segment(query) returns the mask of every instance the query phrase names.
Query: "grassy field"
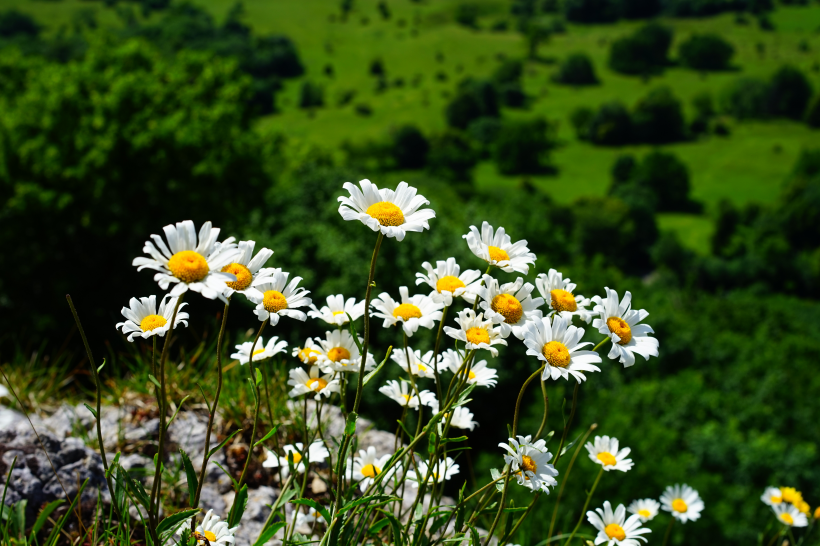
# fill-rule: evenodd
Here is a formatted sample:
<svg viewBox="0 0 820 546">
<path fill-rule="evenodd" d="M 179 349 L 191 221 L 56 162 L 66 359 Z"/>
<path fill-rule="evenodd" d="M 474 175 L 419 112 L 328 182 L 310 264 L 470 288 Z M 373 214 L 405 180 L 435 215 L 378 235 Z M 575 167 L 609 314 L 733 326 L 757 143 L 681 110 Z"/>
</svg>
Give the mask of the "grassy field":
<svg viewBox="0 0 820 546">
<path fill-rule="evenodd" d="M 346 22 L 340 21 L 338 0 L 285 1 L 248 0 L 244 3 L 246 21 L 259 33 L 283 33 L 294 39 L 308 71 L 303 78 L 289 81 L 278 99 L 280 112 L 259 120 L 259 129 L 285 133 L 293 145 L 314 144 L 333 148 L 342 142 L 384 138 L 392 127 L 413 122 L 429 134 L 445 128 L 443 110 L 457 83 L 463 76 L 489 76 L 504 57 L 523 57 L 526 45 L 519 33 L 487 31 L 493 22 L 509 18 L 507 0 L 479 0 L 483 13 L 477 30 L 466 29 L 454 21 L 455 8 L 462 0 L 440 0 L 415 3 L 408 0 L 388 1 L 392 16 L 385 20 L 376 8 L 377 0 L 358 0 Z M 541 115 L 558 122 L 562 145 L 553 156 L 558 175 L 530 177 L 531 182 L 560 202 L 568 203 L 583 195 L 601 194 L 609 186 L 611 165 L 617 155 L 627 152 L 643 155 L 649 147 L 610 148 L 594 147 L 577 140 L 568 121 L 569 112 L 581 105 L 593 107 L 616 98 L 631 106 L 654 85 L 669 85 L 688 107 L 693 96 L 707 90 L 716 98 L 723 87 L 741 74 L 766 77 L 783 64 L 790 63 L 806 71 L 820 91 L 820 5 L 780 7 L 772 14 L 775 32 L 760 31 L 753 18 L 745 25 L 736 24 L 734 13 L 704 19 L 662 20 L 675 29 L 674 60 L 677 44 L 694 32 L 717 32 L 736 46 L 735 70 L 705 75 L 681 68 L 671 68 L 648 81 L 616 74 L 605 67 L 611 41 L 637 27 L 641 22 L 583 26 L 569 25 L 566 33 L 554 36 L 539 49 L 539 60 L 527 63 L 523 85 L 532 99 L 526 110 L 506 111 L 507 116 Z M 820 134 L 797 122 L 779 121 L 734 123 L 729 137 L 707 137 L 697 141 L 666 146 L 688 164 L 692 177 L 693 197 L 704 202 L 708 209 L 724 197 L 739 204 L 774 200 L 800 149 L 820 143 Z M 85 1 L 27 2 L 0 0 L 0 10 L 13 6 L 33 14 L 52 31 L 69 23 L 77 9 L 95 9 L 102 25 L 117 25 L 113 9 Z M 590 54 L 602 85 L 581 89 L 553 84 L 550 78 L 559 59 L 576 50 Z M 711 228 L 708 218 L 683 215 L 661 215 L 661 227 L 678 230 L 687 243 L 701 250 Z M 492 163 L 483 163 L 475 170 L 476 189 L 519 187 L 521 179 L 499 175 Z M 297 108 L 299 89 L 305 79 L 324 85 L 326 107 L 308 113 Z M 380 93 L 368 67 L 376 57 L 383 61 L 390 86 Z M 195 0 L 222 21 L 233 0 Z M 357 114 L 354 106 L 366 103 L 373 111 L 368 117 Z M 339 106 L 339 96 L 356 93 L 350 104 Z M 324 74 L 327 66 L 332 67 L 332 76 Z"/>
</svg>

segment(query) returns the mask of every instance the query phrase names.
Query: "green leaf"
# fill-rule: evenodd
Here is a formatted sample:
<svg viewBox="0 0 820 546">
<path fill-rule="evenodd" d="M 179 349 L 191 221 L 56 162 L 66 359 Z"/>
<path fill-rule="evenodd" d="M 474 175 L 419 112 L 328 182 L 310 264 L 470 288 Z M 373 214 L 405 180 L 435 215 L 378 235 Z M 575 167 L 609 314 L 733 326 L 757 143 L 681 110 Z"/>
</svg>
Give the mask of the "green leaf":
<svg viewBox="0 0 820 546">
<path fill-rule="evenodd" d="M 460 442 L 465 441 L 469 438 L 466 436 L 460 436 L 462 437 L 451 438 L 447 438 L 443 440 L 443 443 L 452 442 Z"/>
<path fill-rule="evenodd" d="M 221 466 L 218 462 L 214 461 L 212 462 L 221 469 L 229 478 L 232 482 L 235 488 L 239 487 L 237 482 L 231 475 L 228 470 Z"/>
<path fill-rule="evenodd" d="M 247 484 L 244 484 L 236 496 L 230 512 L 228 523 L 228 527 L 234 527 L 238 525 L 244 513 L 248 500 L 248 488 Z"/>
<path fill-rule="evenodd" d="M 350 412 L 347 417 L 345 429 L 345 435 L 352 436 L 356 431 L 356 423 L 358 418 L 358 414 L 354 412 Z"/>
<path fill-rule="evenodd" d="M 161 388 L 161 385 L 159 381 L 151 374 L 149 374 L 148 377 L 151 382 L 158 388 Z"/>
<path fill-rule="evenodd" d="M 359 355 L 364 355 L 363 347 L 358 337 L 353 320 L 349 313 L 345 313 L 348 318 L 348 328 L 351 335 L 359 351 Z"/>
<path fill-rule="evenodd" d="M 479 535 L 476 529 L 473 525 L 469 524 L 468 523 L 468 527 L 470 532 L 471 540 L 471 544 L 474 546 L 480 546 L 481 542 L 480 543 Z"/>
<path fill-rule="evenodd" d="M 150 503 L 147 495 L 143 487 L 139 482 L 135 480 L 120 466 L 120 468 L 124 474 L 128 489 L 136 499 L 144 508 L 148 509 Z"/>
<path fill-rule="evenodd" d="M 262 546 L 272 539 L 276 532 L 285 526 L 285 522 L 277 522 L 272 525 L 263 531 L 256 541 L 252 546 Z"/>
<path fill-rule="evenodd" d="M 570 448 L 576 444 L 583 433 L 580 433 L 578 437 L 563 448 L 562 449 L 560 454 L 559 457 L 564 455 Z"/>
<path fill-rule="evenodd" d="M 394 501 L 399 499 L 396 497 L 388 495 L 372 495 L 360 498 L 352 502 L 347 504 L 341 508 L 338 513 L 340 514 L 345 512 L 357 506 L 368 503 L 373 502 L 381 504 Z"/>
<path fill-rule="evenodd" d="M 462 391 L 459 397 L 457 402 L 453 405 L 453 409 L 454 408 L 464 405 L 469 402 L 468 397 L 475 387 L 476 387 L 477 383 L 469 384 L 466 389 Z"/>
<path fill-rule="evenodd" d="M 257 368 L 255 369 L 256 375 L 256 384 L 257 386 L 261 384 L 262 380 L 262 376 L 261 371 Z"/>
<path fill-rule="evenodd" d="M 193 503 L 198 485 L 198 478 L 189 457 L 181 447 L 179 451 L 180 451 L 186 476 L 189 495 L 189 503 Z"/>
<path fill-rule="evenodd" d="M 293 488 L 288 489 L 285 493 L 281 494 L 274 505 L 274 509 L 278 509 L 278 507 L 283 505 L 287 503 L 288 501 L 299 493 L 298 489 L 291 487 Z"/>
<path fill-rule="evenodd" d="M 253 444 L 253 448 L 258 446 L 276 434 L 280 425 L 281 424 L 276 424 L 265 436 L 258 441 Z"/>
<path fill-rule="evenodd" d="M 189 519 L 201 511 L 198 509 L 187 509 L 168 516 L 160 522 L 156 529 L 157 534 L 161 535 L 169 531 L 174 532 L 185 520 Z"/>
<path fill-rule="evenodd" d="M 70 516 L 74 516 L 73 511 L 77 502 L 88 483 L 88 479 L 86 479 L 78 489 L 78 490 L 66 512 L 58 521 L 44 542 L 43 541 L 44 546 L 54 546 L 59 538 L 59 534 Z"/>
<path fill-rule="evenodd" d="M 99 374 L 99 372 L 103 369 L 106 364 L 106 360 L 104 357 L 103 362 L 97 369 L 97 373 Z"/>
<path fill-rule="evenodd" d="M 25 514 L 27 503 L 27 499 L 23 499 L 15 503 L 13 516 L 18 538 L 23 540 L 26 526 L 25 519 Z"/>
<path fill-rule="evenodd" d="M 197 383 L 197 387 L 198 387 L 203 397 L 203 399 L 205 403 L 208 408 L 209 414 L 212 413 L 211 405 L 210 404 L 204 392 L 204 391 L 199 383 Z"/>
<path fill-rule="evenodd" d="M 463 504 L 464 498 L 467 482 L 465 481 L 461 488 L 459 492 L 459 499 L 458 506 L 456 510 L 456 516 L 454 530 L 459 531 L 463 526 L 464 519 L 466 506 Z"/>
<path fill-rule="evenodd" d="M 331 518 L 330 514 L 327 510 L 314 500 L 304 498 L 291 501 L 292 504 L 303 505 L 308 506 L 312 508 L 318 512 L 325 520 L 328 524 L 331 522 Z M 342 513 L 341 509 L 338 513 Z"/>
<path fill-rule="evenodd" d="M 382 518 L 373 524 L 368 530 L 368 534 L 373 535 L 377 534 L 380 530 L 390 523 L 387 518 Z"/>
<path fill-rule="evenodd" d="M 167 422 L 166 427 L 166 432 L 174 420 L 185 402 L 190 396 L 186 395 L 180 402 L 170 420 Z"/>
<path fill-rule="evenodd" d="M 96 419 L 98 419 L 98 415 L 95 409 L 92 408 L 89 404 L 85 403 L 84 404 L 84 405 L 92 414 L 95 418 Z"/>
<path fill-rule="evenodd" d="M 517 511 L 526 511 L 528 507 L 522 507 L 518 509 L 514 508 L 514 500 L 510 498 L 509 507 L 503 510 L 509 514 L 506 519 L 503 537 L 508 537 L 512 529 L 513 523 L 515 519 L 512 514 Z"/>
<path fill-rule="evenodd" d="M 402 525 L 393 514 L 387 511 L 379 509 L 378 511 L 385 515 L 385 516 L 389 521 L 392 529 L 395 546 L 403 546 L 405 543 L 405 538 L 402 532 Z"/>
<path fill-rule="evenodd" d="M 409 436 L 407 437 L 413 438 L 414 434 L 409 431 L 405 425 L 401 420 L 397 420 L 397 422 L 405 433 Z"/>
<path fill-rule="evenodd" d="M 393 346 L 389 346 L 386 353 L 385 357 L 381 363 L 373 370 L 364 377 L 363 382 L 363 386 L 368 384 L 369 381 L 380 371 L 387 361 L 392 351 Z"/>
<path fill-rule="evenodd" d="M 62 499 L 58 499 L 49 503 L 42 509 L 35 522 L 30 533 L 29 541 L 30 543 L 40 531 L 46 522 L 48 517 L 58 506 L 65 501 Z"/>
<path fill-rule="evenodd" d="M 208 460 L 212 456 L 227 444 L 231 439 L 242 431 L 242 429 L 235 431 L 221 442 L 215 447 L 209 451 L 208 456 Z"/>
<path fill-rule="evenodd" d="M 436 450 L 436 433 L 431 431 L 429 435 L 428 444 L 428 455 L 432 457 Z"/>
<path fill-rule="evenodd" d="M 502 475 L 500 471 L 499 470 L 495 468 L 491 468 L 490 470 L 493 481 L 498 480 L 501 476 Z M 498 491 L 503 491 L 504 487 L 503 482 L 499 481 L 495 483 L 495 486 Z"/>
</svg>

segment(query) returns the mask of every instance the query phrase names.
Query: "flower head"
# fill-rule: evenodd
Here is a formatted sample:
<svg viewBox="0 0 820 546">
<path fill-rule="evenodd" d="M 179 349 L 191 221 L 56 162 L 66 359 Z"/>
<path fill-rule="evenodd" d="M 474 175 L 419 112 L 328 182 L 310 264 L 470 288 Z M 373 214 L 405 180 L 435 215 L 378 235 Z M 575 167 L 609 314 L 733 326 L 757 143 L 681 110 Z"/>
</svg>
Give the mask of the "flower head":
<svg viewBox="0 0 820 546">
<path fill-rule="evenodd" d="M 567 380 L 571 374 L 579 384 L 586 379 L 584 372 L 596 372 L 601 370 L 593 364 L 601 362 L 601 358 L 595 351 L 580 350 L 591 343 L 579 343 L 584 333 L 584 329 L 573 326 L 568 326 L 566 319 L 558 315 L 552 317 L 552 324 L 549 318 L 542 318 L 527 324 L 524 334 L 524 344 L 528 347 L 527 354 L 536 357 L 545 364 L 542 380 L 563 378 Z"/>
<path fill-rule="evenodd" d="M 619 443 L 616 438 L 607 436 L 596 436 L 593 442 L 588 442 L 585 446 L 589 453 L 590 459 L 594 462 L 601 465 L 604 470 L 617 470 L 625 472 L 631 469 L 634 464 L 632 460 L 626 458 L 631 451 L 630 448 L 624 448 L 619 450 Z"/>
<path fill-rule="evenodd" d="M 781 504 L 783 501 L 783 496 L 780 488 L 774 487 L 767 487 L 763 493 L 760 498 L 763 503 L 772 506 Z"/>
<path fill-rule="evenodd" d="M 320 345 L 318 360 L 318 365 L 326 372 L 343 372 L 352 373 L 361 371 L 362 363 L 362 356 L 352 335 L 346 330 L 334 330 L 326 332 L 324 340 L 317 338 Z M 374 367 L 373 356 L 368 354 L 366 372 Z M 364 341 L 359 337 L 359 344 Z"/>
<path fill-rule="evenodd" d="M 227 522 L 221 521 L 219 517 L 213 514 L 213 510 L 209 510 L 205 515 L 202 523 L 196 526 L 196 533 L 204 537 L 211 546 L 226 546 L 235 542 L 234 536 L 239 526 L 229 528 Z M 184 530 L 188 528 L 186 519 L 186 524 L 180 525 L 176 530 L 176 535 L 182 535 Z M 207 544 L 202 540 L 198 540 L 197 544 Z"/>
<path fill-rule="evenodd" d="M 440 483 L 459 473 L 459 465 L 451 458 L 447 456 L 445 460 L 438 459 L 434 461 L 419 461 L 417 465 L 417 471 L 409 471 L 407 477 L 409 485 L 417 489 L 419 485 L 426 477 L 428 486 L 435 483 Z"/>
<path fill-rule="evenodd" d="M 397 302 L 387 293 L 383 293 L 371 304 L 375 311 L 374 315 L 384 319 L 383 327 L 387 328 L 401 323 L 405 333 L 409 338 L 417 331 L 419 327 L 432 328 L 438 320 L 442 318 L 443 303 L 437 303 L 428 296 L 418 294 L 410 297 L 408 287 L 400 287 L 401 303 Z"/>
<path fill-rule="evenodd" d="M 515 474 L 518 484 L 528 487 L 533 491 L 541 491 L 549 493 L 549 487 L 557 485 L 558 472 L 550 462 L 553 458 L 546 446 L 546 442 L 542 439 L 533 443 L 531 436 L 518 436 L 517 439 L 509 438 L 507 443 L 500 443 L 499 447 L 503 448 L 508 452 L 504 456 L 505 463 L 510 466 L 510 471 Z"/>
<path fill-rule="evenodd" d="M 464 342 L 467 350 L 480 349 L 484 349 L 489 350 L 493 357 L 498 356 L 498 350 L 493 347 L 495 345 L 508 345 L 502 334 L 501 329 L 496 327 L 491 320 L 485 319 L 482 313 L 477 314 L 471 309 L 466 309 L 458 313 L 456 320 L 460 328 L 454 328 L 447 326 L 444 327 L 444 332 L 449 336 Z"/>
<path fill-rule="evenodd" d="M 315 440 L 308 448 L 306 453 L 302 443 L 291 444 L 283 446 L 284 456 L 278 456 L 273 452 L 266 449 L 266 453 L 267 457 L 263 463 L 263 467 L 269 468 L 273 468 L 281 466 L 282 477 L 286 478 L 289 473 L 290 463 L 292 463 L 296 474 L 304 474 L 306 467 L 306 457 L 308 464 L 313 463 L 323 463 L 330 455 L 327 449 L 320 440 Z"/>
<path fill-rule="evenodd" d="M 293 387 L 289 393 L 290 397 L 294 398 L 304 394 L 315 393 L 314 400 L 319 401 L 322 395 L 329 398 L 333 392 L 340 392 L 340 383 L 338 379 L 334 379 L 334 375 L 330 374 L 320 375 L 319 366 L 311 366 L 309 372 L 305 372 L 304 368 L 294 368 L 290 369 L 289 374 L 290 378 L 288 384 Z"/>
<path fill-rule="evenodd" d="M 628 290 L 620 302 L 617 292 L 606 287 L 606 299 L 595 295 L 591 300 L 596 304 L 593 311 L 599 317 L 594 319 L 593 326 L 601 333 L 610 337 L 612 341 L 612 345 L 608 355 L 609 359 L 617 359 L 626 367 L 634 366 L 635 360 L 634 353 L 641 354 L 647 361 L 650 356 L 658 356 L 658 350 L 659 344 L 657 339 L 648 335 L 654 332 L 648 324 L 638 324 L 650 314 L 644 310 L 631 310 L 631 294 Z"/>
<path fill-rule="evenodd" d="M 660 506 L 659 502 L 650 498 L 634 500 L 627 508 L 627 511 L 638 516 L 641 522 L 646 522 L 652 520 L 658 513 Z"/>
<path fill-rule="evenodd" d="M 422 356 L 420 350 L 414 351 L 408 347 L 406 354 L 404 350 L 399 349 L 392 352 L 390 358 L 405 371 L 415 376 L 426 378 L 435 378 L 435 371 L 440 370 L 442 355 L 438 355 L 438 364 L 432 363 L 433 351 L 429 351 Z M 409 355 L 409 366 L 407 358 Z"/>
<path fill-rule="evenodd" d="M 797 507 L 789 503 L 782 503 L 771 507 L 775 515 L 780 522 L 789 527 L 804 527 L 808 525 L 808 520 L 807 516 L 799 511 Z"/>
<path fill-rule="evenodd" d="M 677 484 L 666 488 L 660 499 L 663 510 L 670 512 L 674 517 L 684 523 L 688 521 L 696 521 L 700 516 L 701 511 L 704 509 L 704 504 L 697 491 L 685 484 L 681 485 Z"/>
<path fill-rule="evenodd" d="M 340 203 L 339 212 L 345 221 L 359 220 L 374 231 L 380 231 L 385 237 L 393 237 L 402 242 L 407 231 L 420 232 L 429 228 L 428 220 L 435 217 L 435 212 L 428 208 L 420 208 L 424 205 L 429 205 L 429 201 L 417 193 L 417 189 L 402 181 L 395 190 L 378 189 L 376 185 L 366 179 L 360 181 L 361 190 L 349 181 L 342 186 L 350 193 L 349 197 L 342 196 L 337 199 Z"/>
<path fill-rule="evenodd" d="M 531 294 L 534 289 L 532 284 L 524 282 L 523 278 L 519 277 L 515 282 L 507 283 L 499 286 L 499 281 L 488 275 L 483 275 L 484 286 L 477 290 L 482 299 L 480 306 L 484 311 L 484 316 L 500 326 L 502 334 L 506 338 L 511 332 L 519 339 L 523 339 L 525 327 L 527 323 L 542 317 L 542 312 L 536 308 L 544 304 L 543 297 L 532 298 Z"/>
<path fill-rule="evenodd" d="M 435 270 L 429 262 L 424 262 L 422 266 L 428 274 L 416 273 L 416 285 L 426 284 L 433 288 L 429 295 L 435 303 L 442 303 L 447 307 L 451 306 L 454 298 L 462 297 L 470 303 L 474 303 L 476 296 L 476 291 L 481 273 L 476 270 L 466 270 L 460 273 L 460 268 L 455 259 L 451 257 L 444 261 L 437 261 Z"/>
<path fill-rule="evenodd" d="M 342 294 L 328 296 L 326 299 L 327 305 L 319 309 L 313 304 L 310 305 L 311 311 L 307 312 L 309 317 L 323 320 L 328 323 L 340 326 L 348 322 L 348 313 L 354 321 L 364 314 L 364 300 L 357 303 L 355 298 L 351 297 L 345 301 Z"/>
<path fill-rule="evenodd" d="M 391 456 L 389 453 L 378 458 L 375 447 L 371 446 L 366 450 L 359 450 L 359 456 L 354 457 L 353 464 L 347 470 L 347 479 L 359 481 L 359 486 L 361 491 L 365 491 L 377 476 L 382 473 Z"/>
<path fill-rule="evenodd" d="M 530 264 L 534 264 L 536 256 L 528 250 L 526 240 L 520 240 L 513 244 L 509 235 L 507 235 L 503 227 L 494 232 L 493 228 L 488 222 L 484 221 L 480 233 L 475 226 L 470 226 L 470 232 L 462 237 L 466 239 L 471 252 L 479 258 L 509 273 L 518 272 L 524 275 L 528 274 Z"/>
<path fill-rule="evenodd" d="M 265 248 L 260 249 L 257 254 L 253 256 L 255 241 L 239 241 L 237 249 L 237 253 L 232 262 L 222 267 L 221 272 L 235 275 L 236 281 L 225 283 L 224 296 L 230 296 L 235 292 L 241 293 L 253 301 L 257 300 L 263 296 L 253 284 L 258 281 L 266 274 L 270 273 L 272 269 L 262 269 L 262 267 L 273 254 L 272 250 Z"/>
<path fill-rule="evenodd" d="M 497 373 L 495 369 L 487 368 L 487 360 L 481 360 L 477 362 L 474 361 L 470 368 L 468 375 L 468 384 L 476 384 L 479 386 L 495 386 L 497 382 Z M 464 360 L 460 354 L 452 349 L 449 349 L 442 354 L 443 364 L 448 367 L 451 372 L 455 374 L 465 373 L 466 369 Z"/>
<path fill-rule="evenodd" d="M 283 272 L 279 269 L 273 269 L 261 274 L 257 285 L 255 285 L 262 297 L 254 296 L 253 300 L 257 305 L 254 311 L 260 321 L 269 320 L 272 326 L 277 326 L 280 316 L 285 316 L 302 321 L 306 321 L 306 313 L 297 309 L 311 304 L 311 299 L 306 296 L 310 293 L 305 288 L 297 287 L 302 277 L 295 277 L 288 283 L 289 273 Z"/>
<path fill-rule="evenodd" d="M 450 422 L 451 426 L 462 429 L 468 429 L 472 431 L 479 424 L 474 419 L 474 415 L 469 409 L 464 406 L 459 406 L 454 409 L 451 421 Z M 437 408 L 434 408 L 434 413 L 438 413 Z M 448 417 L 445 414 L 445 419 Z"/>
<path fill-rule="evenodd" d="M 550 269 L 548 274 L 540 273 L 536 280 L 536 287 L 550 309 L 549 316 L 558 313 L 571 323 L 573 316 L 577 316 L 582 320 L 589 323 L 592 316 L 591 311 L 585 308 L 590 304 L 591 300 L 581 295 L 572 294 L 577 285 L 570 282 L 569 278 L 563 279 L 561 273 L 554 269 Z"/>
<path fill-rule="evenodd" d="M 187 220 L 163 227 L 167 241 L 167 245 L 159 235 L 151 235 L 153 242 L 147 240 L 142 250 L 151 257 L 136 257 L 132 263 L 140 271 L 147 268 L 157 271 L 154 277 L 161 289 L 166 290 L 170 284 L 176 284 L 169 294 L 173 297 L 179 296 L 188 290 L 198 292 L 208 299 L 220 298 L 225 301 L 226 282 L 237 282 L 237 277 L 230 273 L 223 273 L 221 269 L 234 261 L 238 253 L 232 237 L 221 243 L 217 242 L 220 229 L 212 227 L 211 222 L 206 222 L 199 231 L 198 240 L 193 221 Z"/>
<path fill-rule="evenodd" d="M 400 383 L 395 380 L 388 380 L 386 384 L 378 389 L 380 392 L 397 402 L 401 406 L 410 408 L 418 411 L 421 405 L 430 405 L 435 399 L 435 394 L 427 390 L 423 390 L 417 393 L 412 390 L 407 382 L 403 381 Z"/>
<path fill-rule="evenodd" d="M 287 345 L 287 341 L 278 341 L 279 338 L 275 336 L 270 339 L 266 346 L 261 335 L 256 342 L 252 360 L 255 362 L 270 358 L 277 354 L 285 352 Z M 254 341 L 249 341 L 236 346 L 236 353 L 232 354 L 230 358 L 237 359 L 243 365 L 251 360 L 251 350 L 254 346 Z"/>
<path fill-rule="evenodd" d="M 116 324 L 116 329 L 121 329 L 123 334 L 127 334 L 127 339 L 133 343 L 135 337 L 148 338 L 155 335 L 163 337 L 170 328 L 178 298 L 166 295 L 161 299 L 159 311 L 156 306 L 156 296 L 152 295 L 148 297 L 132 298 L 129 302 L 129 307 L 122 307 L 121 314 L 128 320 Z M 181 324 L 186 326 L 189 315 L 181 310 L 186 304 L 181 302 L 174 323 L 175 328 Z"/>
<path fill-rule="evenodd" d="M 640 515 L 635 514 L 626 519 L 626 510 L 622 504 L 618 505 L 614 512 L 609 501 L 604 501 L 603 509 L 597 508 L 595 512 L 589 510 L 586 515 L 589 522 L 599 531 L 595 541 L 596 546 L 604 543 L 608 546 L 618 545 L 629 546 L 638 546 L 641 540 L 646 543 L 647 539 L 641 535 L 651 533 L 650 529 L 642 527 Z"/>
<path fill-rule="evenodd" d="M 307 338 L 303 347 L 293 347 L 292 356 L 296 357 L 304 364 L 308 365 L 317 364 L 317 363 L 322 355 L 321 346 L 315 342 L 312 338 Z"/>
</svg>

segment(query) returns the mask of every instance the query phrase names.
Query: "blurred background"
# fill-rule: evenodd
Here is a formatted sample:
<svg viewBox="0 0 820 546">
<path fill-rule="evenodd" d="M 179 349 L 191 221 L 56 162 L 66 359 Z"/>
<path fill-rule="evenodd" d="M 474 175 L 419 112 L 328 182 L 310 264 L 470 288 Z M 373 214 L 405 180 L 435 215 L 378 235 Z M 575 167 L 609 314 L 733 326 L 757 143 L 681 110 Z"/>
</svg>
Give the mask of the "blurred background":
<svg viewBox="0 0 820 546">
<path fill-rule="evenodd" d="M 527 281 L 554 266 L 580 285 L 577 291 L 591 298 L 608 287 L 632 291 L 634 307 L 647 309 L 661 346 L 661 356 L 626 370 L 611 362 L 582 387 L 572 439 L 592 423 L 633 449 L 634 470 L 602 480 L 593 505 L 657 496 L 668 483 L 686 482 L 699 490 L 707 509 L 674 543 L 754 543 L 769 510 L 757 500 L 766 485 L 796 486 L 813 508 L 820 503 L 820 373 L 820 33 L 820 4 L 815 0 L 259 0 L 234 3 L 230 0 L 0 0 L 0 361 L 33 408 L 86 399 L 90 389 L 84 352 L 63 296 L 71 292 L 98 358 L 108 358 L 108 399 L 115 400 L 127 390 L 148 393 L 144 344 L 129 344 L 113 329 L 130 297 L 160 293 L 150 274 L 130 266 L 148 236 L 172 221 L 212 221 L 227 236 L 253 240 L 276 251 L 269 264 L 301 276 L 318 306 L 334 292 L 362 298 L 375 235 L 357 223 L 343 223 L 336 210 L 342 182 L 366 179 L 391 188 L 404 179 L 428 198 L 437 215 L 428 232 L 384 243 L 377 273 L 377 292 L 413 285 L 422 262 L 456 257 L 463 268 L 482 268 L 460 236 L 485 220 L 528 242 L 539 258 Z M 469 483 L 483 483 L 499 460 L 520 383 L 537 367 L 518 342 L 489 364 L 499 370 L 499 387 L 479 392 L 471 408 L 479 424 L 460 463 Z M 222 304 L 189 297 L 192 320 L 175 353 L 178 390 L 187 392 L 210 373 Z M 582 456 L 557 526 L 571 528 L 596 472 Z M 401 412 L 372 389 L 364 413 L 391 431 Z M 249 304 L 238 300 L 230 316 L 230 346 L 258 324 Z M 240 367 L 225 374 L 238 391 L 227 404 L 239 427 L 250 415 Z M 275 332 L 295 346 L 323 332 L 320 324 L 283 321 Z M 535 545 L 548 526 L 553 501 L 545 498 L 518 541 Z M 573 385 L 548 383 L 552 429 L 562 429 L 560 410 Z M 522 428 L 534 432 L 540 422 L 541 394 L 533 388 Z M 374 321 L 376 356 L 401 337 Z M 432 348 L 432 336 L 420 332 L 412 345 Z"/>
</svg>

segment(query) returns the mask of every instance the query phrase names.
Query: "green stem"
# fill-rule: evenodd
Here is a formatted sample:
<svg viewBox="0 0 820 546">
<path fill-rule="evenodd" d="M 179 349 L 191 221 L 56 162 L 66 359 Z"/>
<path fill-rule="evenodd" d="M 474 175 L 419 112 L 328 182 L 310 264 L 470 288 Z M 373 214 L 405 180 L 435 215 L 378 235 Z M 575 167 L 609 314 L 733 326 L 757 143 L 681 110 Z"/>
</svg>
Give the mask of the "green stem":
<svg viewBox="0 0 820 546">
<path fill-rule="evenodd" d="M 541 380 L 541 387 L 544 403 L 544 412 L 541 424 L 536 434 L 533 439 L 536 440 L 540 437 L 546 425 L 548 420 L 549 406 L 549 400 L 546 388 L 545 382 Z"/>
<path fill-rule="evenodd" d="M 574 388 L 572 407 L 569 419 L 566 424 L 563 431 L 561 440 L 559 447 L 553 460 L 552 461 L 553 466 L 555 466 L 560 458 L 564 443 L 565 443 L 569 429 L 571 426 L 576 411 L 579 391 L 580 386 L 580 382 L 577 382 Z"/>
<path fill-rule="evenodd" d="M 564 475 L 557 495 L 556 502 L 554 507 L 547 538 L 551 538 L 556 520 L 559 505 L 567 482 L 575 461 L 582 447 L 593 430 L 597 429 L 597 424 L 592 424 L 583 439 L 577 444 L 576 449 Z"/>
<path fill-rule="evenodd" d="M 437 358 L 439 354 L 440 343 L 442 336 L 443 328 L 449 308 L 450 307 L 444 307 L 435 342 L 432 363 L 434 370 L 437 395 L 439 402 L 443 404 L 442 395 L 442 390 L 440 382 L 440 378 L 438 368 L 438 362 Z"/>
<path fill-rule="evenodd" d="M 609 341 L 612 339 L 608 336 L 607 336 L 593 348 L 593 351 L 596 351 L 608 341 Z"/>
<path fill-rule="evenodd" d="M 664 537 L 663 546 L 667 546 L 675 520 L 675 519 L 676 518 L 672 517 L 666 530 Z"/>
<path fill-rule="evenodd" d="M 584 505 L 582 509 L 581 514 L 577 523 L 571 534 L 567 540 L 564 546 L 568 546 L 574 537 L 580 527 L 582 523 L 592 496 L 603 474 L 604 470 L 602 466 L 591 489 L 588 494 Z"/>
</svg>

